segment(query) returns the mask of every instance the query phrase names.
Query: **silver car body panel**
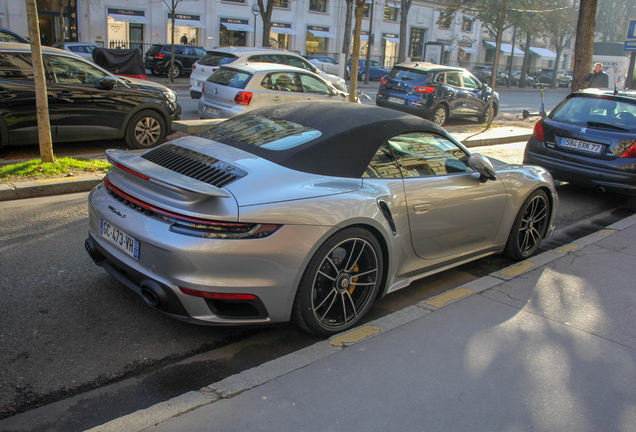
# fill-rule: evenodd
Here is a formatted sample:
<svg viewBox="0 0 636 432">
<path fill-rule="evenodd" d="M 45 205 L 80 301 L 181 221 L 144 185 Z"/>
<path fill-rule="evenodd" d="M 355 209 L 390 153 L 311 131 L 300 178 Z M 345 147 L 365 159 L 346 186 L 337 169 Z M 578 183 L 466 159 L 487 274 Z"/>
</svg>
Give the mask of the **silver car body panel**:
<svg viewBox="0 0 636 432">
<path fill-rule="evenodd" d="M 332 235 L 345 228 L 353 226 L 364 227 L 376 237 L 384 250 L 385 283 L 381 295 L 403 288 L 418 279 L 484 256 L 502 252 L 519 209 L 530 193 L 540 188 L 545 190 L 551 202 L 550 224 L 546 236 L 552 234 L 559 203 L 550 173 L 540 167 L 506 164 L 496 164 L 497 179 L 482 183 L 476 173 L 456 173 L 438 177 L 415 179 L 342 178 L 310 174 L 286 168 L 242 150 L 198 137 L 185 137 L 171 143 L 223 160 L 247 172 L 245 176 L 222 188 L 223 196 L 198 193 L 178 182 L 151 182 L 114 166 L 105 179 L 123 193 L 142 198 L 144 203 L 179 214 L 210 220 L 244 223 L 277 224 L 280 228 L 266 237 L 240 240 L 189 236 L 175 231 L 169 219 L 152 216 L 125 200 L 117 199 L 103 183 L 91 192 L 89 200 L 89 236 L 114 261 L 140 274 L 140 278 L 159 282 L 173 290 L 189 316 L 172 316 L 186 321 L 213 324 L 284 322 L 289 320 L 297 289 L 306 268 L 319 247 Z M 204 299 L 183 293 L 179 287 L 203 292 L 252 294 L 261 300 L 267 312 L 264 318 L 228 318 L 215 315 Z M 138 260 L 115 246 L 100 234 L 101 219 L 139 240 Z M 141 165 L 134 165 L 154 175 L 160 172 Z M 390 221 L 378 203 L 384 203 L 390 211 Z M 109 270 L 116 278 L 118 272 Z"/>
</svg>

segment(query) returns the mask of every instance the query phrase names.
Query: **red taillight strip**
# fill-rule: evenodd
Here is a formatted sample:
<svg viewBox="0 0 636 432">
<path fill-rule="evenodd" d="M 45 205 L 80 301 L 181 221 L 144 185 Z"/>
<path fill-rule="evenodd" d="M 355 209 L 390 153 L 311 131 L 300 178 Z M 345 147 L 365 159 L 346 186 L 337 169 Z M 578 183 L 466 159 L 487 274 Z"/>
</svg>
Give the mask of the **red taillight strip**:
<svg viewBox="0 0 636 432">
<path fill-rule="evenodd" d="M 244 224 L 236 223 L 216 222 L 195 218 L 185 216 L 168 211 L 159 208 L 143 202 L 127 194 L 116 187 L 105 177 L 104 182 L 109 189 L 123 198 L 138 206 L 169 218 L 180 220 L 186 222 L 199 224 L 229 227 L 244 227 Z"/>
<path fill-rule="evenodd" d="M 198 297 L 219 300 L 258 300 L 258 297 L 250 294 L 219 293 L 207 292 L 179 287 L 180 290 L 185 294 Z"/>
<path fill-rule="evenodd" d="M 150 178 L 134 171 L 117 163 L 113 162 L 111 163 L 118 168 L 136 176 L 141 178 L 145 180 L 150 180 Z"/>
</svg>

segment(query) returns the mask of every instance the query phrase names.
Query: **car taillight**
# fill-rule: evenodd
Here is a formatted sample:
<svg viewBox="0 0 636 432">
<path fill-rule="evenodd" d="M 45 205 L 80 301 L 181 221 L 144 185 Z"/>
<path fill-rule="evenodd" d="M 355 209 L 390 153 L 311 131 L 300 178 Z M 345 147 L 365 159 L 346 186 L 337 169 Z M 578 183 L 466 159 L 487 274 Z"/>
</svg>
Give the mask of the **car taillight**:
<svg viewBox="0 0 636 432">
<path fill-rule="evenodd" d="M 359 72 L 362 68 L 362 66 L 359 65 L 358 68 Z"/>
<path fill-rule="evenodd" d="M 636 142 L 634 143 L 633 143 L 622 153 L 620 157 L 623 158 L 636 158 Z"/>
<path fill-rule="evenodd" d="M 244 104 L 248 106 L 251 101 L 253 94 L 254 93 L 241 91 L 239 92 L 238 92 L 234 99 L 234 101 L 240 104 Z"/>
<path fill-rule="evenodd" d="M 205 91 L 205 82 L 202 82 L 202 95 Z"/>
<path fill-rule="evenodd" d="M 380 85 L 386 85 L 387 83 L 387 82 L 386 78 L 382 77 L 384 78 L 381 78 L 380 83 Z"/>
<path fill-rule="evenodd" d="M 161 59 L 165 57 L 165 55 L 163 54 L 157 54 L 153 57 L 156 59 Z"/>
<path fill-rule="evenodd" d="M 195 62 L 192 66 L 192 67 L 193 72 L 196 68 L 196 64 Z"/>
<path fill-rule="evenodd" d="M 415 86 L 414 88 L 415 92 L 420 93 L 427 94 L 433 92 L 435 89 L 435 87 L 423 86 Z"/>
<path fill-rule="evenodd" d="M 542 142 L 544 142 L 545 141 L 543 129 L 543 122 L 544 121 L 540 120 L 535 124 L 533 131 L 533 137 Z"/>
</svg>

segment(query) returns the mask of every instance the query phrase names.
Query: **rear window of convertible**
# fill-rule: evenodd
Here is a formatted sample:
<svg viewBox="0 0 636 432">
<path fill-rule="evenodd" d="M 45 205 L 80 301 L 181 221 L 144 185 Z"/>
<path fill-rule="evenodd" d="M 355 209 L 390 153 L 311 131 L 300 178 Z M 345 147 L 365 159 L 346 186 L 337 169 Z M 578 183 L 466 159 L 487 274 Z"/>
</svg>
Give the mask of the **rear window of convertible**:
<svg viewBox="0 0 636 432">
<path fill-rule="evenodd" d="M 205 131 L 206 135 L 212 138 L 217 137 L 228 138 L 258 147 L 270 150 L 286 150 L 300 145 L 315 139 L 321 136 L 321 132 L 317 130 L 294 123 L 289 121 L 277 119 L 270 119 L 248 113 L 226 120 L 211 128 Z"/>
</svg>

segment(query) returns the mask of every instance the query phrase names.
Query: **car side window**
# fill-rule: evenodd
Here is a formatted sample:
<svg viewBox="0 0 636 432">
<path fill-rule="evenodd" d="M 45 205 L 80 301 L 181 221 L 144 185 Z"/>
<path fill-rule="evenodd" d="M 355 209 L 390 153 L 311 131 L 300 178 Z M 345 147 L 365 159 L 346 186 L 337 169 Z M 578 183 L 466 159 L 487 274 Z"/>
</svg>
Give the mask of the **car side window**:
<svg viewBox="0 0 636 432">
<path fill-rule="evenodd" d="M 315 72 L 315 68 L 310 65 L 309 62 L 306 62 L 294 57 L 288 57 L 287 56 L 288 64 L 292 66 L 301 68 L 311 72 Z"/>
<path fill-rule="evenodd" d="M 446 83 L 449 85 L 456 87 L 461 87 L 460 74 L 457 72 L 450 72 L 446 73 Z"/>
<path fill-rule="evenodd" d="M 83 48 L 84 47 L 77 45 L 79 46 L 69 46 L 68 49 L 73 52 L 85 52 Z"/>
<path fill-rule="evenodd" d="M 54 75 L 54 81 L 58 83 L 71 84 L 90 84 L 94 85 L 98 83 L 100 79 L 104 77 L 104 73 L 87 62 L 77 59 L 68 57 L 53 55 L 44 55 L 48 62 Z"/>
<path fill-rule="evenodd" d="M 401 178 L 402 175 L 395 159 L 388 145 L 384 143 L 377 151 L 362 176 L 364 178 Z"/>
<path fill-rule="evenodd" d="M 14 43 L 21 42 L 15 36 L 5 33 L 0 32 L 0 42 L 16 42 Z"/>
<path fill-rule="evenodd" d="M 295 74 L 291 73 L 283 72 L 277 72 L 275 73 L 269 74 L 271 84 L 269 88 L 276 91 L 293 92 L 300 92 L 302 91 L 300 87 L 297 82 Z"/>
<path fill-rule="evenodd" d="M 316 94 L 325 95 L 329 95 L 330 93 L 328 86 L 316 78 L 305 73 L 301 73 L 300 75 L 304 93 Z"/>
<path fill-rule="evenodd" d="M 266 54 L 264 55 L 255 55 L 248 58 L 248 61 L 253 62 L 260 62 L 271 63 L 282 64 L 283 62 L 282 56 L 278 55 Z"/>
<path fill-rule="evenodd" d="M 476 78 L 475 78 L 471 75 L 467 73 L 463 73 L 462 75 L 463 81 L 463 87 L 466 88 L 477 90 L 481 87 L 478 82 Z"/>
<path fill-rule="evenodd" d="M 440 73 L 436 76 L 435 81 L 437 83 L 445 83 L 445 75 L 444 73 Z"/>
<path fill-rule="evenodd" d="M 206 55 L 206 51 L 204 49 L 200 48 L 194 48 L 195 52 L 195 55 L 199 57 L 202 57 Z"/>
<path fill-rule="evenodd" d="M 397 161 L 403 177 L 416 177 L 437 176 L 474 171 L 467 164 L 469 155 L 450 140 L 438 134 L 430 132 L 413 132 L 395 136 L 387 141 Z"/>
<path fill-rule="evenodd" d="M 31 55 L 26 53 L 0 53 L 0 79 L 9 80 L 34 80 L 33 69 L 31 61 Z"/>
</svg>

